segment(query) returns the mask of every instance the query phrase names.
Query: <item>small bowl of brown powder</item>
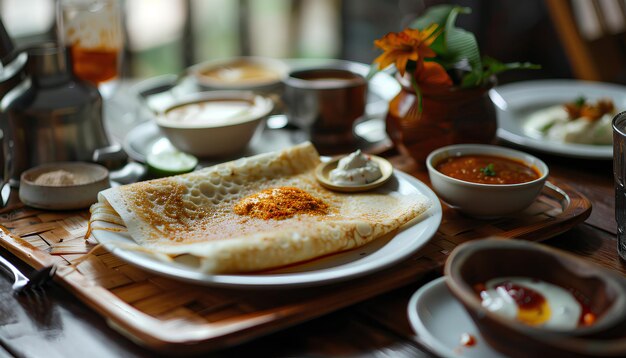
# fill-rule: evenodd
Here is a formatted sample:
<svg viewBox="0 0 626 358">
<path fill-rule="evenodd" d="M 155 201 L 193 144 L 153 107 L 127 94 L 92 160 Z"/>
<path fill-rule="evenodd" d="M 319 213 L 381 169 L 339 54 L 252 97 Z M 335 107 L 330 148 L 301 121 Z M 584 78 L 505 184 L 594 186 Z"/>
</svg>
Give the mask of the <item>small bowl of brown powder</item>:
<svg viewBox="0 0 626 358">
<path fill-rule="evenodd" d="M 22 173 L 20 182 L 19 195 L 20 199 L 24 204 L 37 208 L 51 210 L 69 210 L 86 208 L 97 201 L 97 195 L 100 191 L 110 187 L 108 170 L 100 165 L 82 162 L 60 162 L 40 165 Z"/>
</svg>

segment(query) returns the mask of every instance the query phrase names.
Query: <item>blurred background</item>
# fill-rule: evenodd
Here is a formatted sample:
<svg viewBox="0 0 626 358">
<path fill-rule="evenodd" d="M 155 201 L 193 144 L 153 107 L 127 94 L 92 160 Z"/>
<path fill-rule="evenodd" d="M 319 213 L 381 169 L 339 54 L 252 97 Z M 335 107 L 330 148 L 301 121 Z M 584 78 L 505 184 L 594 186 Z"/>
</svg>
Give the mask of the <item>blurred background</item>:
<svg viewBox="0 0 626 358">
<path fill-rule="evenodd" d="M 412 0 L 121 0 L 124 8 L 126 40 L 124 76 L 141 78 L 167 73 L 176 73 L 193 64 L 216 58 L 243 55 L 255 55 L 282 58 L 336 58 L 369 63 L 378 55 L 372 42 L 390 31 L 399 31 L 426 8 L 444 1 Z M 586 55 L 572 52 L 584 47 L 574 41 L 602 42 L 607 34 L 620 52 L 625 52 L 626 42 L 623 35 L 626 4 L 623 0 L 467 0 L 446 2 L 471 7 L 472 14 L 460 16 L 457 25 L 475 33 L 483 54 L 505 62 L 528 61 L 542 65 L 541 71 L 513 71 L 499 76 L 500 83 L 537 78 L 581 78 L 626 83 L 625 62 L 607 50 L 600 52 L 592 48 L 588 52 L 597 58 L 600 73 L 591 74 L 575 62 Z M 0 15 L 10 33 L 21 47 L 55 37 L 55 0 L 0 0 Z M 568 28 L 586 24 L 588 28 L 568 33 Z"/>
</svg>

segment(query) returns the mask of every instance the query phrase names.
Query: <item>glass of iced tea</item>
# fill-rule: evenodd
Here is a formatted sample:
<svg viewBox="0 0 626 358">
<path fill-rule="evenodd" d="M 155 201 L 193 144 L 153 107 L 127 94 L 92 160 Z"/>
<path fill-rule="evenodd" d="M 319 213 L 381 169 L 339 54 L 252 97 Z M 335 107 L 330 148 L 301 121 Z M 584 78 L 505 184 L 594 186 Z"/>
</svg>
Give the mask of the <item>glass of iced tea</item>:
<svg viewBox="0 0 626 358">
<path fill-rule="evenodd" d="M 71 59 L 74 73 L 77 77 L 97 85 L 105 97 L 112 91 L 120 75 L 123 46 L 123 39 L 121 6 L 118 0 L 59 0 L 57 11 L 59 39 L 66 48 Z"/>
</svg>

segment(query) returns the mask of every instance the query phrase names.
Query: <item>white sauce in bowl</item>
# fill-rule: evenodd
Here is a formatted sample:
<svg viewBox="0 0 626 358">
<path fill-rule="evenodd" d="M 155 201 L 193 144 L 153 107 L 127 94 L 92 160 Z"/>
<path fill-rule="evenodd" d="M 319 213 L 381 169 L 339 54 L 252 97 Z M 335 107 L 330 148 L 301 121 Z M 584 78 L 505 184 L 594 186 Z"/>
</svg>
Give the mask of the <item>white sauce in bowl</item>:
<svg viewBox="0 0 626 358">
<path fill-rule="evenodd" d="M 157 117 L 157 125 L 171 128 L 203 128 L 224 127 L 261 119 L 269 114 L 273 107 L 272 101 L 268 98 L 259 96 L 255 96 L 250 93 L 242 94 L 235 94 L 216 91 L 215 94 L 211 94 L 209 98 L 194 99 L 171 107 Z"/>
<path fill-rule="evenodd" d="M 273 69 L 260 63 L 242 60 L 243 61 L 235 61 L 201 71 L 200 75 L 210 80 L 227 84 L 252 84 L 262 82 L 279 81 L 281 77 L 280 73 Z"/>
<path fill-rule="evenodd" d="M 231 100 L 233 101 L 215 101 L 201 102 L 188 104 L 174 108 L 166 112 L 165 116 L 168 121 L 176 122 L 189 125 L 221 125 L 228 124 L 234 120 L 249 115 L 253 107 L 251 103 L 246 101 Z"/>
</svg>

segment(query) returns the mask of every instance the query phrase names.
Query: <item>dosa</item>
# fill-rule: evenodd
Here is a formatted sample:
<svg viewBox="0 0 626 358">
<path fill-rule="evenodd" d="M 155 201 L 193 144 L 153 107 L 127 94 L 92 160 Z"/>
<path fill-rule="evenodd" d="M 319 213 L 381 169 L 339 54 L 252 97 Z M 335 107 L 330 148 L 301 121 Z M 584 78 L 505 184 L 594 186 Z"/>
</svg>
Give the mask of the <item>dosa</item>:
<svg viewBox="0 0 626 358">
<path fill-rule="evenodd" d="M 405 195 L 383 188 L 374 192 L 343 194 L 324 189 L 315 179 L 314 171 L 320 160 L 318 153 L 309 142 L 277 152 L 268 153 L 221 164 L 186 174 L 111 188 L 99 193 L 98 202 L 91 207 L 90 228 L 94 230 L 109 228 L 105 223 L 116 224 L 128 232 L 141 249 L 170 257 L 187 254 L 197 257 L 201 261 L 200 269 L 207 273 L 239 273 L 279 267 L 359 247 L 398 228 L 426 211 L 430 205 L 429 199 L 419 194 Z"/>
</svg>

